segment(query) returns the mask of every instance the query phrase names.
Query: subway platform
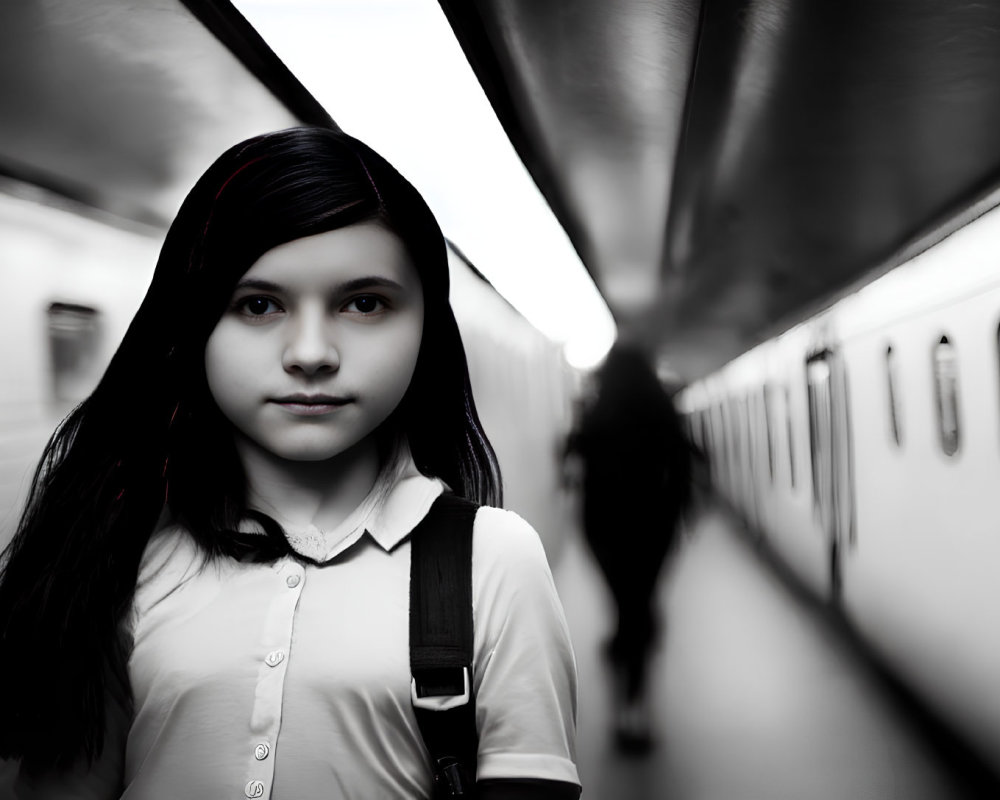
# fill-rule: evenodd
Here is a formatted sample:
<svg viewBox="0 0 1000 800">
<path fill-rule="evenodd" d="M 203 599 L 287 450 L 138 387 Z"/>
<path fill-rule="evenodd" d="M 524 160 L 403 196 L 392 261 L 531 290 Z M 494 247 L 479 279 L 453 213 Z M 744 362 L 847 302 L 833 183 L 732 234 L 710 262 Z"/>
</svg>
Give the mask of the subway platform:
<svg viewBox="0 0 1000 800">
<path fill-rule="evenodd" d="M 725 511 L 708 506 L 692 520 L 681 548 L 663 575 L 658 598 L 667 625 L 650 670 L 656 744 L 651 753 L 641 757 L 620 754 L 613 747 L 609 672 L 600 650 L 611 629 L 611 612 L 600 577 L 579 535 L 575 531 L 552 566 L 576 648 L 580 682 L 578 718 L 578 762 L 586 800 L 889 800 L 961 800 L 1000 795 L 982 793 L 980 776 L 971 773 L 913 707 L 902 701 L 845 634 L 814 605 L 804 601 L 759 554 L 755 546 Z"/>
</svg>

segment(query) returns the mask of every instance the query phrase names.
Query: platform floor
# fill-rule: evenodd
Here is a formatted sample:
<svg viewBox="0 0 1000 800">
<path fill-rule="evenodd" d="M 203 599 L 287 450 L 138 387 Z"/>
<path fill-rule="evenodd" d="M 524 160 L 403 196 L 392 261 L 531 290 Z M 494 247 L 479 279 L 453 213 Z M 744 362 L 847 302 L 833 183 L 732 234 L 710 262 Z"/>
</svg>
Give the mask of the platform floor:
<svg viewBox="0 0 1000 800">
<path fill-rule="evenodd" d="M 578 758 L 585 800 L 786 800 L 965 800 L 976 795 L 955 765 L 936 748 L 854 648 L 846 647 L 841 633 L 817 618 L 817 612 L 787 587 L 722 511 L 710 508 L 696 518 L 675 562 L 665 575 L 659 595 L 668 628 L 652 669 L 657 747 L 645 758 L 622 756 L 613 749 L 609 729 L 609 676 L 599 648 L 611 628 L 610 609 L 596 569 L 578 534 L 570 537 L 553 568 L 576 648 L 580 680 Z"/>
</svg>

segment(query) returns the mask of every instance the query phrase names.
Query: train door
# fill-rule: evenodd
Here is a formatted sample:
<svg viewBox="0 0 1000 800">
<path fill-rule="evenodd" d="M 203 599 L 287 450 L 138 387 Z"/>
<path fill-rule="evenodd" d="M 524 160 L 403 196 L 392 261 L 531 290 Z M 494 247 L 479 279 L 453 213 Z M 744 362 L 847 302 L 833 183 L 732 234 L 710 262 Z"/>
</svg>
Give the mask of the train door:
<svg viewBox="0 0 1000 800">
<path fill-rule="evenodd" d="M 773 515 L 769 513 L 773 508 L 773 493 L 775 473 L 775 461 L 771 427 L 772 403 L 769 396 L 773 390 L 765 383 L 754 394 L 754 406 L 756 411 L 754 423 L 757 439 L 757 454 L 754 473 L 758 502 L 757 506 L 758 524 L 761 531 L 767 531 L 773 524 Z"/>
<path fill-rule="evenodd" d="M 741 457 L 739 468 L 739 477 L 741 492 L 741 498 L 745 519 L 755 533 L 759 533 L 761 526 L 758 504 L 758 476 L 757 463 L 759 459 L 759 450 L 756 426 L 756 409 L 753 395 L 747 394 L 739 398 Z"/>
<path fill-rule="evenodd" d="M 740 505 L 740 473 L 742 454 L 738 402 L 735 397 L 730 396 L 726 405 L 725 412 L 726 427 L 725 432 L 725 438 L 727 453 L 726 485 L 728 494 L 731 500 L 738 506 Z"/>
<path fill-rule="evenodd" d="M 834 351 L 827 349 L 810 356 L 806 363 L 814 509 L 819 519 L 828 547 L 831 589 L 834 597 L 839 596 L 842 580 L 842 559 L 846 543 L 854 544 L 854 503 L 851 440 L 846 371 L 841 358 Z"/>
<path fill-rule="evenodd" d="M 728 468 L 727 461 L 725 418 L 722 402 L 718 401 L 712 408 L 711 419 L 712 453 L 709 465 L 713 486 L 723 486 Z"/>
</svg>

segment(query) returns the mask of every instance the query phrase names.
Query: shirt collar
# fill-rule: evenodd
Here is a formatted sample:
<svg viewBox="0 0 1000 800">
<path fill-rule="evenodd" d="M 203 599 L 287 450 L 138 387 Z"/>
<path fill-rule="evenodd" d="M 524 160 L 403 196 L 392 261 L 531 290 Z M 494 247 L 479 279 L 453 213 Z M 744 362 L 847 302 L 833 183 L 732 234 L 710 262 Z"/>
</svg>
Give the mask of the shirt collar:
<svg viewBox="0 0 1000 800">
<path fill-rule="evenodd" d="M 386 551 L 393 549 L 423 520 L 433 503 L 442 493 L 445 487 L 441 481 L 417 473 L 404 476 L 396 482 L 383 502 L 374 507 L 364 526 L 369 535 Z"/>
<path fill-rule="evenodd" d="M 381 547 L 386 551 L 392 550 L 424 519 L 434 501 L 447 487 L 439 479 L 427 477 L 418 471 L 408 447 L 404 447 L 392 475 L 388 489 L 377 486 L 373 488 L 367 497 L 329 537 L 332 545 L 322 561 L 329 561 L 355 544 L 366 533 Z"/>
<path fill-rule="evenodd" d="M 376 486 L 359 506 L 339 525 L 325 537 L 332 545 L 320 562 L 329 561 L 356 543 L 366 533 L 384 550 L 389 551 L 398 545 L 425 517 L 434 501 L 447 487 L 438 479 L 428 477 L 419 472 L 407 448 L 401 453 L 398 465 L 393 472 L 388 489 Z M 243 519 L 239 526 L 239 530 L 250 533 L 264 533 L 258 523 L 251 519 Z"/>
</svg>

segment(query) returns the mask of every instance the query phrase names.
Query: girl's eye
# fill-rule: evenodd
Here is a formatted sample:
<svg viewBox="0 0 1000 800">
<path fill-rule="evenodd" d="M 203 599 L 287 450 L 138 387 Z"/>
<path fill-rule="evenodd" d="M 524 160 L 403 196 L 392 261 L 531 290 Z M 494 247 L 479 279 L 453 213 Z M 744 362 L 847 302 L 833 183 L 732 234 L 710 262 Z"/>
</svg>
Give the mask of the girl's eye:
<svg viewBox="0 0 1000 800">
<path fill-rule="evenodd" d="M 352 299 L 344 308 L 348 311 L 368 315 L 379 313 L 385 310 L 385 304 L 383 300 L 377 296 L 373 295 L 362 295 Z"/>
<path fill-rule="evenodd" d="M 263 317 L 280 311 L 281 309 L 274 300 L 264 296 L 251 296 L 242 299 L 237 303 L 236 307 L 238 311 L 246 315 L 254 317 Z"/>
</svg>

